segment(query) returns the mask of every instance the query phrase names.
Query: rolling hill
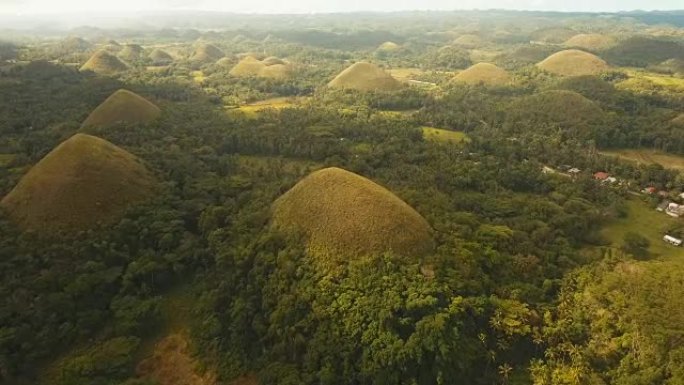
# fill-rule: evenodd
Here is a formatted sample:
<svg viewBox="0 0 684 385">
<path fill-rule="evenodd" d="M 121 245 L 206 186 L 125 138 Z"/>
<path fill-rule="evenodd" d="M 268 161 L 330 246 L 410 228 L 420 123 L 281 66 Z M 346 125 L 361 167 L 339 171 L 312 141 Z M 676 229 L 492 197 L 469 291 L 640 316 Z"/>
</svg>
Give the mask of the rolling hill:
<svg viewBox="0 0 684 385">
<path fill-rule="evenodd" d="M 102 50 L 95 53 L 80 69 L 80 71 L 91 71 L 98 74 L 105 75 L 113 75 L 127 70 L 127 66 L 119 59 L 115 56 L 105 51 Z"/>
<path fill-rule="evenodd" d="M 394 91 L 403 88 L 402 84 L 381 68 L 373 64 L 365 62 L 357 62 L 343 71 L 328 84 L 328 87 L 340 89 L 352 89 L 360 91 Z"/>
<path fill-rule="evenodd" d="M 599 34 L 578 34 L 567 40 L 564 45 L 571 48 L 579 48 L 584 50 L 593 51 L 599 51 L 607 49 L 616 44 L 616 39 L 610 36 Z"/>
<path fill-rule="evenodd" d="M 56 231 L 74 232 L 88 229 L 117 220 L 130 205 L 148 198 L 153 194 L 154 178 L 135 156 L 103 139 L 83 134 L 77 134 L 56 147 L 27 172 L 12 191 L 0 201 L 0 205 L 22 228 L 50 234 Z"/>
<path fill-rule="evenodd" d="M 128 90 L 120 89 L 108 97 L 104 102 L 94 109 L 83 123 L 81 127 L 94 126 L 102 127 L 111 125 L 116 123 L 123 122 L 134 124 L 143 124 L 151 122 L 158 118 L 161 114 L 161 110 L 155 105 L 146 99 Z"/>
<path fill-rule="evenodd" d="M 569 49 L 555 53 L 536 65 L 541 69 L 557 75 L 566 76 L 571 76 L 594 75 L 605 71 L 610 68 L 604 60 L 592 54 L 582 51 L 573 49 Z"/>
<path fill-rule="evenodd" d="M 456 75 L 452 80 L 452 82 L 460 83 L 473 84 L 497 85 L 498 86 L 510 83 L 512 79 L 509 73 L 493 64 L 489 63 L 478 63 L 474 65 Z"/>
<path fill-rule="evenodd" d="M 308 240 L 308 248 L 313 255 L 325 258 L 339 258 L 378 254 L 390 251 L 400 255 L 420 257 L 431 251 L 433 244 L 430 227 L 423 217 L 412 208 L 385 188 L 363 177 L 339 168 L 328 168 L 314 172 L 299 182 L 275 202 L 273 208 L 273 224 L 278 228 L 287 232 L 303 233 Z"/>
</svg>

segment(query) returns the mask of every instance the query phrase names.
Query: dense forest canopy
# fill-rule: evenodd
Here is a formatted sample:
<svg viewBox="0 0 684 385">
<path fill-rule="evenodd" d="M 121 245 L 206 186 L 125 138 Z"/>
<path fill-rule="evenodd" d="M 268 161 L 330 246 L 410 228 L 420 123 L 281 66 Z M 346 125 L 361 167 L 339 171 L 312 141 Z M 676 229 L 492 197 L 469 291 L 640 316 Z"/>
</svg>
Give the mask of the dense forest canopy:
<svg viewBox="0 0 684 385">
<path fill-rule="evenodd" d="M 684 225 L 684 76 L 676 65 L 684 56 L 682 12 L 606 14 L 474 11 L 300 16 L 231 15 L 207 13 L 149 16 L 149 25 L 7 30 L 0 50 L 0 384 L 100 385 L 339 384 L 676 384 L 684 382 L 680 304 Z M 577 55 L 561 55 L 576 46 L 580 34 L 611 42 Z M 563 67 L 582 67 L 586 74 L 551 71 L 537 64 L 558 53 Z"/>
</svg>

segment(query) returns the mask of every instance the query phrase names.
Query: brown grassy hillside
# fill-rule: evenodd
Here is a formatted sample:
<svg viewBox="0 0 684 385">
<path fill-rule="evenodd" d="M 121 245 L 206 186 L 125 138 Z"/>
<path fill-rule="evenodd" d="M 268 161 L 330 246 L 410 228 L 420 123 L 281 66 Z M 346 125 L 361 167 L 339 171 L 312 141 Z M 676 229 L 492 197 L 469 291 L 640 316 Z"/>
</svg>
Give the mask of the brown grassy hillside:
<svg viewBox="0 0 684 385">
<path fill-rule="evenodd" d="M 361 91 L 372 91 L 376 90 L 383 91 L 393 91 L 403 88 L 402 84 L 381 68 L 373 64 L 365 62 L 357 62 L 343 71 L 328 84 L 328 87 L 342 89 L 353 89 Z"/>
<path fill-rule="evenodd" d="M 149 58 L 155 66 L 156 65 L 166 65 L 172 63 L 174 60 L 172 56 L 168 53 L 167 52 L 160 49 L 155 49 L 150 53 Z"/>
<path fill-rule="evenodd" d="M 154 181 L 151 175 L 135 156 L 103 139 L 83 134 L 77 134 L 59 145 L 30 169 L 13 190 L 0 201 L 0 205 L 22 228 L 43 232 L 47 235 L 59 230 L 72 231 L 85 230 L 117 220 L 124 213 L 128 206 L 152 196 Z"/>
<path fill-rule="evenodd" d="M 162 111 L 155 105 L 146 99 L 134 93 L 127 90 L 121 89 L 109 96 L 104 102 L 94 109 L 83 123 L 81 127 L 92 126 L 98 126 L 102 127 L 111 125 L 119 122 L 136 123 L 142 124 L 151 122 L 158 118 Z"/>
<path fill-rule="evenodd" d="M 541 69 L 554 74 L 564 76 L 571 76 L 594 75 L 605 71 L 610 68 L 604 60 L 592 54 L 579 50 L 571 49 L 558 52 L 550 56 L 536 65 Z"/>
<path fill-rule="evenodd" d="M 430 227 L 423 217 L 407 204 L 385 188 L 359 175 L 337 168 L 327 168 L 313 173 L 303 179 L 274 203 L 273 222 L 276 227 L 289 232 L 302 232 L 308 239 L 309 250 L 314 256 L 329 257 L 349 257 L 382 253 L 388 251 L 407 256 L 421 256 L 431 251 L 433 246 Z"/>
<path fill-rule="evenodd" d="M 80 69 L 80 71 L 91 71 L 103 75 L 112 75 L 126 70 L 127 66 L 117 57 L 105 51 L 102 50 L 95 53 Z"/>
<path fill-rule="evenodd" d="M 288 77 L 291 73 L 291 67 L 279 59 L 274 57 L 268 58 L 268 63 L 266 60 L 260 61 L 252 56 L 247 56 L 235 65 L 230 71 L 230 75 L 237 77 L 259 77 L 280 79 Z"/>
<path fill-rule="evenodd" d="M 565 46 L 573 48 L 578 48 L 587 50 L 592 51 L 600 51 L 611 47 L 616 44 L 616 39 L 610 36 L 599 34 L 578 34 L 567 40 L 564 44 Z"/>
<path fill-rule="evenodd" d="M 501 85 L 505 85 L 510 83 L 512 79 L 508 72 L 500 68 L 493 64 L 487 63 L 478 63 L 461 72 L 452 79 L 453 82 L 471 84 Z"/>
<path fill-rule="evenodd" d="M 123 49 L 119 52 L 118 56 L 122 59 L 130 62 L 139 60 L 143 57 L 144 51 L 143 47 L 137 44 L 128 44 L 123 47 Z"/>
<path fill-rule="evenodd" d="M 387 52 L 395 52 L 401 49 L 400 45 L 390 41 L 381 44 L 377 49 L 378 51 Z"/>
<path fill-rule="evenodd" d="M 192 61 L 206 63 L 210 62 L 214 62 L 225 56 L 225 55 L 220 49 L 215 46 L 211 44 L 201 43 L 203 44 L 198 45 L 193 54 L 191 58 Z"/>
</svg>

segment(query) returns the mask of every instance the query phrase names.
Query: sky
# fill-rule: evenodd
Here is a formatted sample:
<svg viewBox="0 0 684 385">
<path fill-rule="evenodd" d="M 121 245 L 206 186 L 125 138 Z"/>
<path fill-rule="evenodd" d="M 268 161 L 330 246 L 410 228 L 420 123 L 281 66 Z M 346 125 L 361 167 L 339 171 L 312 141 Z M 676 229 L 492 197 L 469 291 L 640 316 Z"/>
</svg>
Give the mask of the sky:
<svg viewBox="0 0 684 385">
<path fill-rule="evenodd" d="M 550 11 L 588 11 L 592 12 L 609 11 L 684 9 L 684 0 L 115 0 L 111 1 L 93 0 L 0 0 L 0 13 L 19 14 L 41 14 L 83 12 L 133 12 L 145 10 L 175 10 L 179 9 L 210 10 L 245 13 L 314 13 L 368 11 L 438 10 L 481 9 L 552 10 Z"/>
</svg>

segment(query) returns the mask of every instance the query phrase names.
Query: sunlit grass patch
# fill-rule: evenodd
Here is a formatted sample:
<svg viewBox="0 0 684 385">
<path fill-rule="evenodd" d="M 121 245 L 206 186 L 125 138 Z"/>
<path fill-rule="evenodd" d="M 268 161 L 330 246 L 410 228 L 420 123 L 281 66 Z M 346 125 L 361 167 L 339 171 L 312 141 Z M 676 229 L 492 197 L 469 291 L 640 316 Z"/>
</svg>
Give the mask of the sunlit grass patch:
<svg viewBox="0 0 684 385">
<path fill-rule="evenodd" d="M 423 135 L 426 140 L 431 140 L 435 141 L 444 142 L 461 143 L 470 141 L 470 139 L 465 133 L 458 131 L 437 128 L 433 127 L 424 126 L 420 128 L 422 129 Z"/>
<path fill-rule="evenodd" d="M 646 149 L 620 149 L 622 150 L 602 151 L 603 154 L 614 156 L 639 163 L 646 164 L 659 164 L 666 168 L 681 170 L 684 170 L 684 157 Z"/>
</svg>

